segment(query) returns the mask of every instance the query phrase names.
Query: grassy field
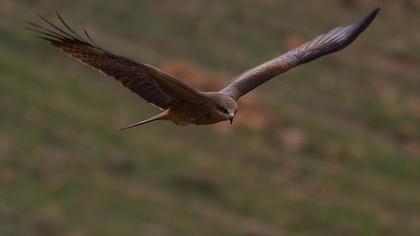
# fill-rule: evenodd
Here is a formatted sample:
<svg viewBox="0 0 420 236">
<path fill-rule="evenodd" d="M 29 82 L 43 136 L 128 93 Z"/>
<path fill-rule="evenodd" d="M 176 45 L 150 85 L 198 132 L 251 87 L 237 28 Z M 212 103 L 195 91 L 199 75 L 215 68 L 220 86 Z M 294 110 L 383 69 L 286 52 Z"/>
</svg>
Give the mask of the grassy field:
<svg viewBox="0 0 420 236">
<path fill-rule="evenodd" d="M 1 0 L 0 9 L 0 235 L 63 235 L 76 236 L 99 235 L 138 235 L 153 236 L 182 235 L 219 236 L 336 235 L 420 235 L 420 61 L 419 0 L 394 1 L 330 0 L 321 1 L 286 1 L 156 0 L 92 1 Z M 55 11 L 59 11 L 76 30 L 86 26 L 97 43 L 113 52 L 163 68 L 200 88 L 215 88 L 235 75 L 336 26 L 353 23 L 379 5 L 383 10 L 370 28 L 348 49 L 291 71 L 261 87 L 245 98 L 233 127 L 226 122 L 218 125 L 178 127 L 164 121 L 121 132 L 114 131 L 127 124 L 154 115 L 158 111 L 112 80 L 68 58 L 23 28 L 27 20 L 39 22 L 35 12 L 54 20 Z"/>
</svg>

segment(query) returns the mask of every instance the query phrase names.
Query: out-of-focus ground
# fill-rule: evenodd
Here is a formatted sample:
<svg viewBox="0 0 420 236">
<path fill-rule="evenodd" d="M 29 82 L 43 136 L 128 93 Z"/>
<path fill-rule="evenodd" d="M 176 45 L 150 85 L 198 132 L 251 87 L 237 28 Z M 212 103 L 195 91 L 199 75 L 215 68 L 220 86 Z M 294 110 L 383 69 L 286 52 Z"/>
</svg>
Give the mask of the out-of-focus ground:
<svg viewBox="0 0 420 236">
<path fill-rule="evenodd" d="M 0 9 L 0 235 L 67 235 L 76 236 L 99 235 L 145 235 L 149 236 L 184 235 L 237 235 L 258 236 L 291 235 L 419 235 L 420 231 L 420 13 L 420 1 L 364 1 L 360 0 L 290 1 L 267 0 L 259 1 L 169 0 L 81 1 L 1 0 Z M 86 26 L 97 43 L 113 52 L 160 67 L 201 89 L 215 89 L 235 75 L 335 27 L 355 22 L 378 6 L 383 8 L 377 19 L 357 41 L 345 50 L 293 70 L 260 87 L 244 98 L 233 127 L 226 122 L 218 125 L 177 127 L 170 123 L 160 122 L 122 132 L 114 132 L 119 127 L 155 114 L 157 110 L 112 80 L 70 59 L 23 29 L 26 20 L 40 22 L 34 12 L 53 20 L 57 9 L 77 31 Z"/>
</svg>

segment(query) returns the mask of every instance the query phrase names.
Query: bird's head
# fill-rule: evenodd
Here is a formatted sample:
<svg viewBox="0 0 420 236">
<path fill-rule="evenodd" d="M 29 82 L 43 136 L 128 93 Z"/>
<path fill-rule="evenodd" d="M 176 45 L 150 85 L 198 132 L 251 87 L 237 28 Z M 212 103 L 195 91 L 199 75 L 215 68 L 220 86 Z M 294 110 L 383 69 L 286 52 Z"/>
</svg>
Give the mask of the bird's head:
<svg viewBox="0 0 420 236">
<path fill-rule="evenodd" d="M 217 99 L 215 106 L 216 113 L 219 115 L 222 120 L 229 120 L 231 125 L 232 124 L 236 113 L 238 109 L 238 106 L 236 101 L 229 96 L 222 96 Z"/>
</svg>

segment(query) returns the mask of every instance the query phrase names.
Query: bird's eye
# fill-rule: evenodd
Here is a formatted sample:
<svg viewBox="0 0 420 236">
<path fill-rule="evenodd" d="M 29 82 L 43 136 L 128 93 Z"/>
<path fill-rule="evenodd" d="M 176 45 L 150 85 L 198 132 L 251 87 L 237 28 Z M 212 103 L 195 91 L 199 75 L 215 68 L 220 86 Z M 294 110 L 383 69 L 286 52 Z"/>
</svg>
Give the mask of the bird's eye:
<svg viewBox="0 0 420 236">
<path fill-rule="evenodd" d="M 217 109 L 223 113 L 227 114 L 228 112 L 226 108 L 219 105 L 218 104 Z"/>
</svg>

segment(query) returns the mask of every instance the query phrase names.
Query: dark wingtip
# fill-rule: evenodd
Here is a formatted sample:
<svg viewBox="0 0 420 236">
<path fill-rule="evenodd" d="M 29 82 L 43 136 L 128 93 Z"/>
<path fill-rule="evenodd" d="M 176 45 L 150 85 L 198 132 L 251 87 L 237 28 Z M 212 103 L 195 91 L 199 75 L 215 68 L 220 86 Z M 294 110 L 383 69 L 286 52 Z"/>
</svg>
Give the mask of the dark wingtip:
<svg viewBox="0 0 420 236">
<path fill-rule="evenodd" d="M 380 8 L 378 8 L 374 9 L 366 18 L 366 21 L 370 21 L 369 22 L 373 21 L 373 20 L 379 12 L 380 10 Z"/>
<path fill-rule="evenodd" d="M 380 8 L 375 8 L 371 13 L 358 23 L 354 25 L 353 26 L 353 34 L 351 38 L 348 43 L 349 44 L 354 40 L 356 39 L 358 35 L 364 31 L 372 22 L 373 21 L 380 10 Z"/>
<path fill-rule="evenodd" d="M 360 28 L 362 28 L 362 30 L 363 30 L 371 24 L 371 23 L 376 17 L 380 10 L 380 8 L 377 8 L 375 9 L 367 16 L 360 22 Z"/>
</svg>

